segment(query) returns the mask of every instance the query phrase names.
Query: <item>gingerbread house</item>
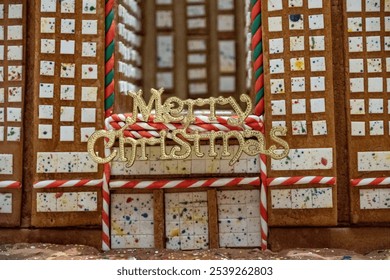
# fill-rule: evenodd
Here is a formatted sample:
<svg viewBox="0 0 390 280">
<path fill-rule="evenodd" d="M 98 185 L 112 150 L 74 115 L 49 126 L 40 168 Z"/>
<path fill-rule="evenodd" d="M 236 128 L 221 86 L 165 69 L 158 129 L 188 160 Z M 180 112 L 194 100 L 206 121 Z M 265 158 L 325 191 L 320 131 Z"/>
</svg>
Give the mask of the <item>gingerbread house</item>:
<svg viewBox="0 0 390 280">
<path fill-rule="evenodd" d="M 257 247 L 278 249 L 290 246 L 317 246 L 371 249 L 390 244 L 390 140 L 390 0 L 134 0 L 2 0 L 0 4 L 0 242 L 32 241 L 84 243 L 104 248 L 162 248 L 186 250 L 225 247 Z M 134 94 L 141 89 L 146 100 L 150 97 L 151 88 L 164 89 L 160 102 L 175 98 L 182 100 L 202 100 L 233 97 L 239 101 L 241 93 L 250 94 L 254 109 L 241 128 L 262 132 L 268 146 L 272 141 L 269 132 L 273 126 L 286 128 L 284 139 L 290 146 L 289 154 L 281 160 L 265 156 L 243 154 L 232 166 L 228 155 L 235 154 L 241 145 L 239 141 L 217 141 L 211 153 L 210 142 L 202 141 L 199 148 L 202 157 L 193 155 L 186 158 L 162 160 L 160 147 L 149 145 L 130 165 L 118 156 L 103 165 L 95 162 L 88 151 L 88 142 L 97 130 L 122 131 L 130 139 L 149 139 L 164 131 L 171 132 L 178 128 L 174 122 L 155 123 L 153 116 L 139 119 L 124 130 L 126 119 L 134 113 Z M 199 132 L 236 131 L 227 121 L 235 113 L 227 106 L 216 107 L 218 118 L 210 118 L 209 111 L 198 107 L 191 129 Z M 108 150 L 101 141 L 94 149 L 95 154 L 102 156 L 119 150 L 117 143 Z M 123 153 L 130 156 L 131 150 L 127 146 Z"/>
</svg>

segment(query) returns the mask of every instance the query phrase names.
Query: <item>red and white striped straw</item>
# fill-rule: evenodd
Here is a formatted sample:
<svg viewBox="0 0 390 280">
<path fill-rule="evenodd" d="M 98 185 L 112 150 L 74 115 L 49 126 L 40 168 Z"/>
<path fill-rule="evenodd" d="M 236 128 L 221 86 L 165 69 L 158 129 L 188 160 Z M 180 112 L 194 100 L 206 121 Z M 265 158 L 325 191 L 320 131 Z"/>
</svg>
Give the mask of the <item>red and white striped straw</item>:
<svg viewBox="0 0 390 280">
<path fill-rule="evenodd" d="M 8 180 L 6 181 L 0 181 L 0 188 L 7 189 L 16 189 L 21 188 L 21 182 Z"/>
<path fill-rule="evenodd" d="M 280 186 L 297 185 L 316 184 L 335 185 L 336 183 L 336 178 L 334 177 L 312 176 L 298 176 L 294 177 L 285 177 L 271 178 L 267 178 L 267 185 L 270 186 Z"/>
<path fill-rule="evenodd" d="M 37 189 L 45 188 L 49 188 L 70 187 L 101 187 L 103 182 L 101 179 L 95 180 L 85 179 L 82 179 L 78 180 L 49 180 L 41 181 L 34 183 L 33 187 Z"/>
<path fill-rule="evenodd" d="M 352 179 L 351 182 L 351 186 L 355 186 L 359 187 L 360 186 L 375 186 L 390 185 L 390 177 L 382 177 L 378 178 L 370 178 L 356 179 Z"/>
</svg>

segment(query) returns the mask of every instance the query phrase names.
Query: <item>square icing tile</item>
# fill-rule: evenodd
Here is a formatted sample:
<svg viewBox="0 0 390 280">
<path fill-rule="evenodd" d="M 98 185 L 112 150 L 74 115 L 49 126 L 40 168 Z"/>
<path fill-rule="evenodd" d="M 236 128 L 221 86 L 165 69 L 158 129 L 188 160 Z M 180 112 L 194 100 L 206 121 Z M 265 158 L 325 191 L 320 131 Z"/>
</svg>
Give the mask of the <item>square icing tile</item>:
<svg viewBox="0 0 390 280">
<path fill-rule="evenodd" d="M 390 1 L 388 0 L 383 0 L 385 1 L 384 6 L 385 6 L 384 9 L 385 12 L 389 12 L 390 10 Z"/>
<path fill-rule="evenodd" d="M 61 63 L 61 72 L 60 74 L 61 78 L 74 78 L 75 76 L 75 64 L 73 63 Z"/>
<path fill-rule="evenodd" d="M 320 14 L 316 15 L 310 15 L 309 18 L 309 29 L 312 30 L 324 29 L 324 18 L 323 14 Z"/>
<path fill-rule="evenodd" d="M 273 74 L 284 73 L 284 59 L 270 59 L 269 61 L 270 69 L 270 73 Z"/>
<path fill-rule="evenodd" d="M 10 4 L 8 7 L 8 18 L 11 19 L 22 19 L 23 15 L 23 5 L 21 4 Z"/>
<path fill-rule="evenodd" d="M 389 36 L 385 36 L 384 39 L 384 49 L 385 51 L 389 51 L 390 49 L 390 38 Z"/>
<path fill-rule="evenodd" d="M 325 49 L 325 40 L 324 36 L 309 36 L 309 42 L 310 50 L 313 51 L 324 51 Z"/>
<path fill-rule="evenodd" d="M 52 125 L 47 125 L 39 124 L 38 127 L 38 139 L 52 139 Z"/>
<path fill-rule="evenodd" d="M 97 34 L 98 26 L 98 21 L 96 20 L 82 20 L 82 34 L 90 35 L 94 35 Z"/>
<path fill-rule="evenodd" d="M 51 53 L 49 54 L 55 53 L 55 40 L 53 39 L 41 39 L 41 53 L 46 54 L 44 53 L 48 54 Z"/>
<path fill-rule="evenodd" d="M 97 211 L 97 201 L 98 197 L 97 192 L 78 192 L 77 195 L 77 203 L 78 211 Z"/>
<path fill-rule="evenodd" d="M 4 116 L 5 113 L 3 112 L 5 112 L 4 109 L 5 108 L 0 107 L 0 122 L 4 122 L 5 119 Z"/>
<path fill-rule="evenodd" d="M 39 105 L 39 119 L 53 119 L 53 106 L 51 105 Z"/>
<path fill-rule="evenodd" d="M 235 77 L 233 76 L 221 76 L 219 79 L 219 90 L 222 92 L 231 92 L 235 91 Z"/>
<path fill-rule="evenodd" d="M 291 209 L 292 205 L 291 198 L 291 189 L 272 189 L 271 192 L 271 199 L 272 209 Z"/>
<path fill-rule="evenodd" d="M 66 34 L 75 34 L 75 20 L 73 19 L 61 19 L 61 33 Z"/>
<path fill-rule="evenodd" d="M 304 36 L 294 36 L 290 37 L 290 51 L 303 51 L 305 47 L 304 44 L 305 41 Z"/>
<path fill-rule="evenodd" d="M 283 8 L 283 4 L 282 0 L 268 0 L 268 11 L 273 11 L 282 10 Z M 225 0 L 221 0 L 218 2 L 222 2 Z"/>
<path fill-rule="evenodd" d="M 188 6 L 187 7 L 187 16 L 190 17 L 202 17 L 206 15 L 205 5 L 190 5 Z"/>
<path fill-rule="evenodd" d="M 351 135 L 354 136 L 364 136 L 366 135 L 365 130 L 365 122 L 361 122 L 353 121 L 355 122 L 351 122 Z"/>
<path fill-rule="evenodd" d="M 218 10 L 230 10 L 234 9 L 234 1 L 232 0 L 218 0 Z M 203 0 L 199 1 L 200 0 L 196 0 L 191 2 L 204 2 Z M 160 1 L 167 1 L 165 0 L 157 0 Z M 172 0 L 167 0 L 170 1 Z M 190 2 L 189 0 L 188 2 Z"/>
<path fill-rule="evenodd" d="M 96 87 L 82 87 L 82 94 L 81 101 L 88 102 L 96 102 L 97 98 L 97 94 L 98 88 Z"/>
<path fill-rule="evenodd" d="M 173 87 L 173 73 L 171 72 L 161 72 L 156 74 L 158 75 L 156 76 L 157 80 L 157 84 L 158 88 L 172 89 Z"/>
<path fill-rule="evenodd" d="M 3 82 L 4 80 L 4 68 L 2 67 L 0 67 L 0 82 Z"/>
<path fill-rule="evenodd" d="M 23 67 L 24 66 L 8 66 L 8 81 L 22 81 Z"/>
<path fill-rule="evenodd" d="M 350 114 L 353 115 L 361 115 L 365 114 L 365 100 L 363 99 L 351 99 L 350 102 Z"/>
<path fill-rule="evenodd" d="M 188 63 L 194 65 L 201 65 L 206 63 L 207 58 L 206 54 L 189 54 L 188 57 Z"/>
<path fill-rule="evenodd" d="M 89 137 L 96 131 L 96 128 L 92 127 L 85 127 L 80 129 L 81 140 L 80 141 L 84 143 L 84 142 L 88 142 Z"/>
<path fill-rule="evenodd" d="M 270 80 L 271 88 L 270 86 L 272 95 L 273 94 L 276 94 L 285 93 L 285 88 L 284 79 L 272 79 Z"/>
<path fill-rule="evenodd" d="M 85 57 L 96 57 L 97 49 L 97 43 L 95 42 L 83 42 L 82 45 L 82 56 Z"/>
<path fill-rule="evenodd" d="M 197 79 L 205 79 L 207 76 L 207 69 L 203 68 L 198 68 L 194 69 L 189 69 L 188 72 L 188 77 L 190 80 Z M 157 73 L 157 79 L 159 84 L 159 80 L 163 81 L 162 84 L 166 84 L 169 85 L 169 88 L 173 88 L 173 73 L 171 72 L 164 72 L 160 73 Z M 167 76 L 165 78 L 165 75 L 169 75 Z M 166 88 L 165 86 L 162 87 Z"/>
<path fill-rule="evenodd" d="M 63 193 L 57 193 L 56 198 L 57 196 L 57 211 L 62 212 L 70 212 L 77 211 L 77 198 L 78 196 L 76 192 L 65 192 Z"/>
<path fill-rule="evenodd" d="M 43 33 L 55 33 L 55 30 L 56 18 L 50 17 L 42 17 L 41 19 L 41 23 L 40 32 Z"/>
<path fill-rule="evenodd" d="M 292 114 L 305 114 L 306 112 L 306 100 L 304 99 L 292 99 Z"/>
<path fill-rule="evenodd" d="M 303 30 L 304 28 L 304 18 L 303 14 L 291 14 L 288 16 L 289 20 L 289 29 L 292 30 Z"/>
<path fill-rule="evenodd" d="M 36 200 L 37 206 L 37 212 L 56 212 L 57 210 L 57 204 L 56 193 L 37 193 L 37 202 Z"/>
<path fill-rule="evenodd" d="M 269 42 L 269 50 L 270 54 L 272 54 L 283 53 L 284 49 L 283 42 L 284 44 L 283 38 L 278 38 L 276 39 L 270 39 Z"/>
<path fill-rule="evenodd" d="M 56 12 L 56 2 L 59 2 L 56 0 L 41 0 L 40 3 L 41 1 L 40 11 L 43 12 Z"/>
<path fill-rule="evenodd" d="M 96 108 L 81 108 L 81 122 L 86 123 L 95 123 L 96 121 Z"/>
<path fill-rule="evenodd" d="M 217 28 L 219 32 L 221 32 L 234 31 L 235 27 L 235 19 L 234 15 L 219 15 L 218 17 Z"/>
<path fill-rule="evenodd" d="M 390 208 L 390 189 L 379 189 L 380 199 L 380 203 L 379 208 L 383 209 Z"/>
<path fill-rule="evenodd" d="M 384 135 L 384 122 L 382 121 L 376 120 L 378 121 L 370 121 L 369 123 L 369 127 L 370 135 L 376 136 L 377 135 Z"/>
<path fill-rule="evenodd" d="M 172 11 L 157 11 L 156 14 L 156 26 L 159 28 L 172 28 L 173 25 L 172 18 L 173 20 Z"/>
<path fill-rule="evenodd" d="M 308 0 L 308 8 L 311 9 L 319 9 L 323 7 L 323 5 L 322 0 Z"/>
<path fill-rule="evenodd" d="M 332 194 L 332 188 L 330 187 L 326 188 L 315 188 L 311 189 L 312 194 L 312 198 L 313 208 L 331 208 L 333 207 Z"/>
<path fill-rule="evenodd" d="M 362 11 L 362 0 L 346 0 L 347 4 L 346 8 L 347 12 L 357 12 Z"/>
<path fill-rule="evenodd" d="M 21 133 L 21 128 L 19 127 L 8 127 L 7 130 L 7 141 L 14 141 L 18 142 L 20 141 Z"/>
<path fill-rule="evenodd" d="M 8 90 L 8 102 L 22 102 L 22 88 L 20 87 L 9 87 Z M 1 100 L 0 102 L 1 104 Z"/>
<path fill-rule="evenodd" d="M 74 107 L 66 106 L 61 106 L 60 113 L 60 121 L 63 122 L 73 122 L 74 120 L 75 113 L 75 109 Z"/>
<path fill-rule="evenodd" d="M 361 27 L 363 26 L 362 22 L 362 18 L 360 17 L 350 17 L 352 18 L 348 18 L 348 32 L 362 32 L 363 28 Z"/>
<path fill-rule="evenodd" d="M 364 78 L 351 78 L 350 81 L 350 88 L 351 92 L 364 92 Z"/>
<path fill-rule="evenodd" d="M 77 0 L 61 0 L 61 13 L 74 13 L 75 11 L 75 1 Z"/>
<path fill-rule="evenodd" d="M 303 0 L 289 0 L 288 3 L 289 7 L 303 7 Z"/>
<path fill-rule="evenodd" d="M 60 92 L 60 100 L 74 100 L 75 98 L 75 86 L 73 85 L 61 85 Z"/>
<path fill-rule="evenodd" d="M 380 196 L 379 189 L 362 189 L 358 192 L 360 192 L 360 209 L 378 209 L 380 205 Z"/>
<path fill-rule="evenodd" d="M 291 58 L 290 61 L 290 65 L 291 71 L 304 71 L 305 69 L 305 62 L 304 57 L 300 57 L 298 58 Z"/>
<path fill-rule="evenodd" d="M 22 113 L 21 108 L 16 108 L 8 107 L 7 110 L 7 121 L 10 122 L 21 122 L 22 117 Z"/>
<path fill-rule="evenodd" d="M 369 101 L 369 113 L 372 114 L 382 114 L 384 111 L 384 106 L 383 99 L 376 99 L 370 98 Z"/>
<path fill-rule="evenodd" d="M 286 115 L 286 104 L 285 100 L 273 100 L 272 102 L 271 100 L 272 115 Z"/>
<path fill-rule="evenodd" d="M 268 28 L 269 32 L 277 32 L 282 31 L 282 17 L 278 16 L 280 17 L 269 17 L 268 20 Z"/>
<path fill-rule="evenodd" d="M 305 120 L 300 120 L 302 121 L 292 121 L 292 134 L 295 135 L 307 135 L 307 124 Z"/>
<path fill-rule="evenodd" d="M 324 113 L 325 111 L 325 99 L 323 98 L 316 98 L 314 99 L 310 99 L 311 113 Z"/>
<path fill-rule="evenodd" d="M 366 32 L 379 32 L 381 29 L 380 17 L 367 17 L 366 20 L 366 27 L 365 25 Z"/>
<path fill-rule="evenodd" d="M 4 60 L 4 46 L 2 45 L 0 45 L 0 61 L 3 60 Z"/>
<path fill-rule="evenodd" d="M 4 4 L 0 4 L 0 19 L 3 19 L 4 17 Z"/>
<path fill-rule="evenodd" d="M 325 77 L 310 77 L 310 87 L 311 91 L 315 92 L 318 91 L 325 91 Z"/>
<path fill-rule="evenodd" d="M 385 31 L 390 31 L 390 16 L 386 17 L 384 17 L 385 25 Z"/>
<path fill-rule="evenodd" d="M 39 88 L 39 97 L 42 98 L 53 98 L 54 92 L 54 84 L 42 83 L 40 83 Z"/>
<path fill-rule="evenodd" d="M 352 73 L 363 73 L 364 71 L 364 60 L 362 59 L 349 59 L 349 72 Z"/>
<path fill-rule="evenodd" d="M 363 50 L 363 37 L 359 36 L 360 37 L 349 37 L 349 52 L 362 52 Z"/>
<path fill-rule="evenodd" d="M 366 44 L 367 52 L 374 52 L 381 51 L 381 37 L 379 36 L 367 36 L 366 39 Z"/>
<path fill-rule="evenodd" d="M 291 91 L 294 92 L 304 92 L 305 90 L 305 77 L 294 77 L 296 78 L 291 78 Z"/>
<path fill-rule="evenodd" d="M 368 78 L 368 92 L 383 92 L 383 78 L 379 77 L 378 78 L 374 77 L 372 78 Z"/>
<path fill-rule="evenodd" d="M 54 76 L 55 64 L 55 62 L 53 61 L 40 61 L 40 75 L 47 76 Z"/>
<path fill-rule="evenodd" d="M 4 103 L 4 88 L 0 88 L 0 103 Z"/>
<path fill-rule="evenodd" d="M 63 54 L 74 54 L 75 52 L 75 41 L 73 40 L 61 40 L 60 47 L 60 53 Z"/>
<path fill-rule="evenodd" d="M 324 71 L 326 70 L 325 57 L 313 57 L 311 58 L 310 59 L 311 71 L 313 72 Z"/>
<path fill-rule="evenodd" d="M 189 39 L 187 43 L 187 47 L 189 51 L 200 51 L 204 50 L 204 52 L 207 48 L 207 44 L 205 40 L 199 39 Z"/>
<path fill-rule="evenodd" d="M 164 35 L 165 36 L 161 35 L 157 37 L 157 45 L 158 67 L 173 67 L 173 38 L 172 36 Z"/>
<path fill-rule="evenodd" d="M 83 4 L 82 9 L 84 14 L 96 14 L 96 0 L 83 0 Z"/>
<path fill-rule="evenodd" d="M 52 153 L 38 152 L 37 155 L 37 173 L 52 173 L 56 172 L 56 170 L 58 163 L 58 158 L 57 153 Z"/>
<path fill-rule="evenodd" d="M 97 65 L 91 64 L 83 64 L 82 67 L 82 79 L 97 79 L 98 73 L 98 69 Z"/>
<path fill-rule="evenodd" d="M 365 8 L 366 8 L 366 12 L 379 12 L 380 10 L 381 4 L 381 0 L 365 0 L 366 3 Z"/>
<path fill-rule="evenodd" d="M 7 31 L 7 39 L 10 40 L 23 40 L 23 26 L 19 25 L 16 25 L 12 26 L 8 26 Z"/>
<path fill-rule="evenodd" d="M 313 121 L 312 124 L 313 132 L 313 136 L 327 135 L 327 122 L 325 120 L 322 120 L 318 121 Z"/>
<path fill-rule="evenodd" d="M 292 209 L 308 209 L 313 208 L 313 204 L 312 197 L 311 189 L 292 189 L 291 191 L 292 205 Z"/>
<path fill-rule="evenodd" d="M 60 126 L 60 141 L 74 141 L 74 126 Z"/>
<path fill-rule="evenodd" d="M 3 175 L 9 175 L 13 174 L 13 155 L 11 154 L 0 154 L 0 174 Z"/>
</svg>

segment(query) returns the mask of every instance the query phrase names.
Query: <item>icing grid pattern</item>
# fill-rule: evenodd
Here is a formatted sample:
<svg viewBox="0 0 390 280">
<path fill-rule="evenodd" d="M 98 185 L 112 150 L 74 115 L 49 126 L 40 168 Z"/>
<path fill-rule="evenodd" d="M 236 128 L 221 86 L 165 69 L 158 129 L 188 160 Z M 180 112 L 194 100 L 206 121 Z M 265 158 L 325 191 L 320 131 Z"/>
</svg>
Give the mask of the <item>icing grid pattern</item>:
<svg viewBox="0 0 390 280">
<path fill-rule="evenodd" d="M 390 171 L 390 160 L 388 156 L 390 147 L 384 139 L 390 136 L 390 80 L 389 76 L 390 70 L 390 1 L 384 0 L 345 0 L 344 23 L 345 28 L 346 78 L 346 90 L 348 106 L 347 112 L 349 117 L 349 136 L 351 143 L 350 148 L 358 153 L 351 153 L 352 178 L 362 178 L 362 171 L 369 177 L 377 176 L 379 177 L 388 176 L 386 172 Z M 370 174 L 366 172 L 378 172 L 375 174 Z M 375 150 L 377 145 L 381 150 Z"/>
<path fill-rule="evenodd" d="M 162 1 L 156 0 L 156 30 L 157 36 L 156 41 L 157 46 L 156 77 L 156 83 L 158 88 L 165 88 L 165 93 L 169 94 L 173 92 L 174 86 L 174 40 L 173 31 L 174 33 L 174 24 L 173 5 L 172 1 Z"/>
<path fill-rule="evenodd" d="M 140 4 L 134 0 L 124 0 L 119 3 L 117 8 L 118 14 L 118 22 L 117 31 L 119 39 L 117 49 L 118 55 L 116 55 L 118 72 L 119 78 L 117 80 L 119 84 L 119 92 L 137 91 L 142 78 L 142 69 L 141 71 L 142 59 L 140 54 L 141 42 L 141 38 L 140 34 L 141 30 L 141 11 Z"/>
<path fill-rule="evenodd" d="M 25 35 L 25 1 L 20 0 L 12 1 L 5 0 L 0 3 L 0 147 L 0 176 L 4 175 L 5 177 L 14 176 L 14 168 L 14 158 L 20 145 L 21 147 L 24 92 L 24 81 L 25 71 L 24 67 L 25 61 L 25 45 L 24 41 Z M 16 152 L 9 153 L 10 150 L 14 150 Z"/>
<path fill-rule="evenodd" d="M 86 143 L 89 137 L 96 129 L 101 127 L 101 120 L 103 116 L 103 96 L 97 95 L 103 91 L 104 71 L 104 57 L 102 56 L 104 47 L 103 40 L 104 33 L 103 22 L 98 15 L 105 8 L 102 0 L 65 0 L 61 1 L 49 0 L 39 0 L 36 6 L 39 16 L 38 27 L 38 38 L 36 42 L 37 55 L 36 64 L 39 82 L 36 86 L 37 93 L 35 97 L 38 104 L 36 111 L 39 122 L 37 129 L 38 146 L 37 167 L 37 173 L 62 173 L 97 172 L 97 164 L 91 162 L 86 152 Z M 79 154 L 72 152 L 79 151 Z"/>
</svg>

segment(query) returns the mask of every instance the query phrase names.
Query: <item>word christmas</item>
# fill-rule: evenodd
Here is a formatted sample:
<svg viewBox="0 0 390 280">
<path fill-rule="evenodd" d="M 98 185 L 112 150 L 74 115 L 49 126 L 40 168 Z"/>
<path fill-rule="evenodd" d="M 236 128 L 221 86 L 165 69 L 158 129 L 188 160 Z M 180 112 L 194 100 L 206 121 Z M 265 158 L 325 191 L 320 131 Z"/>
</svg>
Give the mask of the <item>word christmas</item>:
<svg viewBox="0 0 390 280">
<path fill-rule="evenodd" d="M 182 100 L 176 97 L 170 97 L 163 104 L 161 100 L 162 90 L 151 89 L 151 99 L 147 105 L 142 95 L 142 91 L 128 93 L 133 99 L 133 112 L 127 117 L 123 126 L 117 130 L 99 130 L 92 134 L 88 142 L 88 151 L 94 161 L 103 164 L 112 161 L 117 155 L 119 161 L 127 162 L 127 166 L 132 166 L 135 160 L 138 146 L 141 151 L 139 160 L 147 160 L 146 145 L 160 145 L 161 151 L 160 159 L 164 160 L 173 159 L 178 159 L 182 160 L 188 158 L 192 152 L 198 157 L 203 157 L 204 153 L 200 151 L 201 141 L 209 142 L 209 157 L 218 157 L 215 147 L 216 141 L 222 139 L 222 157 L 228 157 L 232 155 L 228 150 L 229 140 L 234 139 L 238 142 L 238 150 L 232 157 L 229 163 L 231 165 L 238 161 L 243 152 L 251 156 L 262 154 L 268 155 L 275 159 L 281 159 L 288 155 L 289 149 L 288 143 L 278 136 L 285 136 L 286 128 L 282 127 L 275 127 L 270 130 L 270 138 L 280 146 L 273 145 L 266 149 L 264 135 L 258 130 L 254 130 L 245 126 L 245 121 L 252 110 L 252 103 L 249 96 L 244 94 L 240 95 L 240 101 L 246 103 L 246 107 L 244 111 L 233 97 L 225 98 L 221 97 L 215 98 Z M 209 106 L 208 122 L 212 124 L 218 124 L 216 105 L 230 105 L 235 115 L 229 116 L 226 122 L 228 126 L 233 128 L 229 131 L 213 131 L 201 132 L 191 129 L 197 118 L 194 111 L 194 107 Z M 138 139 L 126 136 L 124 132 L 130 129 L 139 122 L 154 124 L 158 123 L 163 124 L 165 129 L 160 130 L 157 135 Z M 102 138 L 106 141 L 105 146 L 106 150 L 112 148 L 118 139 L 119 148 L 104 158 L 100 157 L 95 150 L 97 141 Z M 125 157 L 125 146 L 131 147 L 129 156 Z M 174 129 L 169 129 L 169 124 L 173 125 Z M 173 144 L 167 143 L 168 138 Z"/>
</svg>

